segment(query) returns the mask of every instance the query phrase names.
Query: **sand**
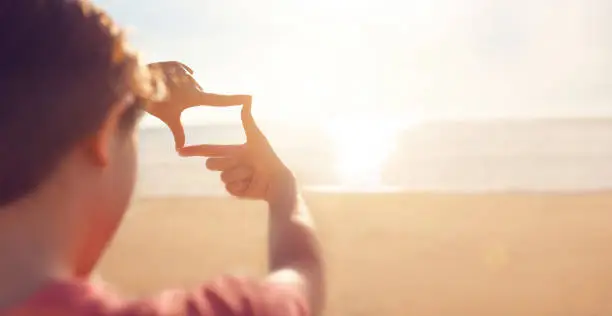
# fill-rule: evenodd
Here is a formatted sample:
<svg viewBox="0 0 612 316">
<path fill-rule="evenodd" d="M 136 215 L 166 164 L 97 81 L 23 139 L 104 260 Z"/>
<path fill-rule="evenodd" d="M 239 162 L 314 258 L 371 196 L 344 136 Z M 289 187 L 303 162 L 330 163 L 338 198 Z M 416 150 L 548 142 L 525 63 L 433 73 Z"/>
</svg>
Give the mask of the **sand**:
<svg viewBox="0 0 612 316">
<path fill-rule="evenodd" d="M 612 194 L 556 195 L 457 195 L 396 193 L 392 194 L 308 194 L 307 201 L 318 223 L 327 258 L 329 285 L 329 304 L 325 315 L 359 316 L 376 315 L 612 315 Z M 200 198 L 149 198 L 136 200 L 129 215 L 99 269 L 103 277 L 128 296 L 147 295 L 165 287 L 194 286 L 221 273 L 232 273 L 261 276 L 266 272 L 265 254 L 266 222 L 265 205 L 261 203 L 204 197 Z"/>
</svg>

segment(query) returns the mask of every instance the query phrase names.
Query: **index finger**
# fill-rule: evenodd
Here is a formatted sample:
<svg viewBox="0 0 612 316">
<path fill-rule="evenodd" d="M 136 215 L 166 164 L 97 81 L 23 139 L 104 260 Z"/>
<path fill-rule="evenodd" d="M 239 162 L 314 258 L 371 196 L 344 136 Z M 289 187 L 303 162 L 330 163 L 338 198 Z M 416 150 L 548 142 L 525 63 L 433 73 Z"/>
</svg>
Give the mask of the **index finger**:
<svg viewBox="0 0 612 316">
<path fill-rule="evenodd" d="M 238 155 L 243 149 L 245 145 L 194 145 L 192 146 L 186 146 L 182 148 L 178 149 L 179 155 L 185 157 L 192 157 L 196 156 L 205 157 L 225 157 Z"/>
<path fill-rule="evenodd" d="M 151 63 L 146 66 L 151 67 L 158 67 L 165 71 L 175 72 L 179 70 L 183 70 L 190 74 L 194 73 L 192 69 L 184 63 L 176 61 L 163 61 L 161 62 L 157 62 Z"/>
<path fill-rule="evenodd" d="M 249 102 L 251 96 L 247 95 L 229 95 L 209 93 L 203 92 L 200 87 L 197 98 L 186 107 L 207 106 L 226 107 L 233 106 L 237 106 L 244 105 Z M 197 85 L 197 81 L 195 84 Z"/>
</svg>

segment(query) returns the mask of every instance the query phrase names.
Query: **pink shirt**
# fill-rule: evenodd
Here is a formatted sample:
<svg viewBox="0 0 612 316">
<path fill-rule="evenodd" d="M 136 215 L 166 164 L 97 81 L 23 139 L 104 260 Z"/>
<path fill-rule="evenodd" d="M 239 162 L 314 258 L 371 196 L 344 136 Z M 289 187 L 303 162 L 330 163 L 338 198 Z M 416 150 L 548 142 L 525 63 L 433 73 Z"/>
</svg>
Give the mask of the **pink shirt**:
<svg viewBox="0 0 612 316">
<path fill-rule="evenodd" d="M 97 288 L 87 282 L 56 282 L 48 285 L 22 304 L 7 311 L 0 311 L 0 315 L 21 316 L 41 315 L 56 316 L 64 315 L 117 316 L 176 316 L 180 315 L 191 316 L 305 316 L 309 315 L 305 298 L 294 289 L 242 278 L 230 277 L 222 277 L 191 291 L 167 291 L 154 298 L 139 300 L 124 300 L 109 292 Z"/>
</svg>

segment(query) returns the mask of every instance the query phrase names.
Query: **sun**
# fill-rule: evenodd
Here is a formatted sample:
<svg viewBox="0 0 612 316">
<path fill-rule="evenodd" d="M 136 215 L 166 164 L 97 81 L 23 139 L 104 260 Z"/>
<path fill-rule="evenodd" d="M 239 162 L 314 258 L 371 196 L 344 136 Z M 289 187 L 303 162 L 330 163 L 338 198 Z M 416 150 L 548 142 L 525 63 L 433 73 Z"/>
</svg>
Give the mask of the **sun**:
<svg viewBox="0 0 612 316">
<path fill-rule="evenodd" d="M 331 139 L 334 155 L 334 172 L 343 187 L 375 188 L 383 185 L 382 176 L 384 166 L 391 153 L 394 151 L 397 139 L 398 129 L 388 121 L 377 121 L 364 118 L 362 119 L 346 119 L 330 121 L 326 127 L 327 134 Z"/>
</svg>

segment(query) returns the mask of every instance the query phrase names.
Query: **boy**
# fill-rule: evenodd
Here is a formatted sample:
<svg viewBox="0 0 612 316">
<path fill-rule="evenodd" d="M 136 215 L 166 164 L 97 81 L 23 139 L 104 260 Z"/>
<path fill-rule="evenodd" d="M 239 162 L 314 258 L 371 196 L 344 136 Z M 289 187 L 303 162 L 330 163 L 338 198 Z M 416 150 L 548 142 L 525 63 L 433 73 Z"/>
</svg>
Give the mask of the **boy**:
<svg viewBox="0 0 612 316">
<path fill-rule="evenodd" d="M 196 97 L 207 98 L 191 78 L 188 71 L 177 74 L 181 80 L 164 83 L 157 79 L 155 67 L 141 67 L 136 57 L 126 49 L 120 32 L 106 15 L 87 2 L 72 0 L 5 0 L 0 3 L 0 142 L 3 151 L 0 155 L 0 281 L 0 315 L 237 315 L 316 315 L 323 309 L 324 283 L 321 254 L 310 216 L 301 202 L 293 175 L 278 158 L 250 114 L 250 96 L 237 96 L 243 105 L 242 119 L 248 143 L 238 146 L 184 146 L 178 138 L 177 150 L 181 156 L 208 156 L 207 168 L 219 172 L 228 192 L 236 197 L 265 200 L 269 205 L 269 243 L 270 275 L 261 281 L 230 277 L 221 277 L 193 291 L 169 291 L 153 298 L 133 301 L 124 300 L 91 285 L 88 277 L 115 232 L 128 206 L 135 180 L 136 168 L 136 126 L 139 115 L 145 108 L 165 121 L 176 119 L 177 110 L 204 103 Z"/>
</svg>

